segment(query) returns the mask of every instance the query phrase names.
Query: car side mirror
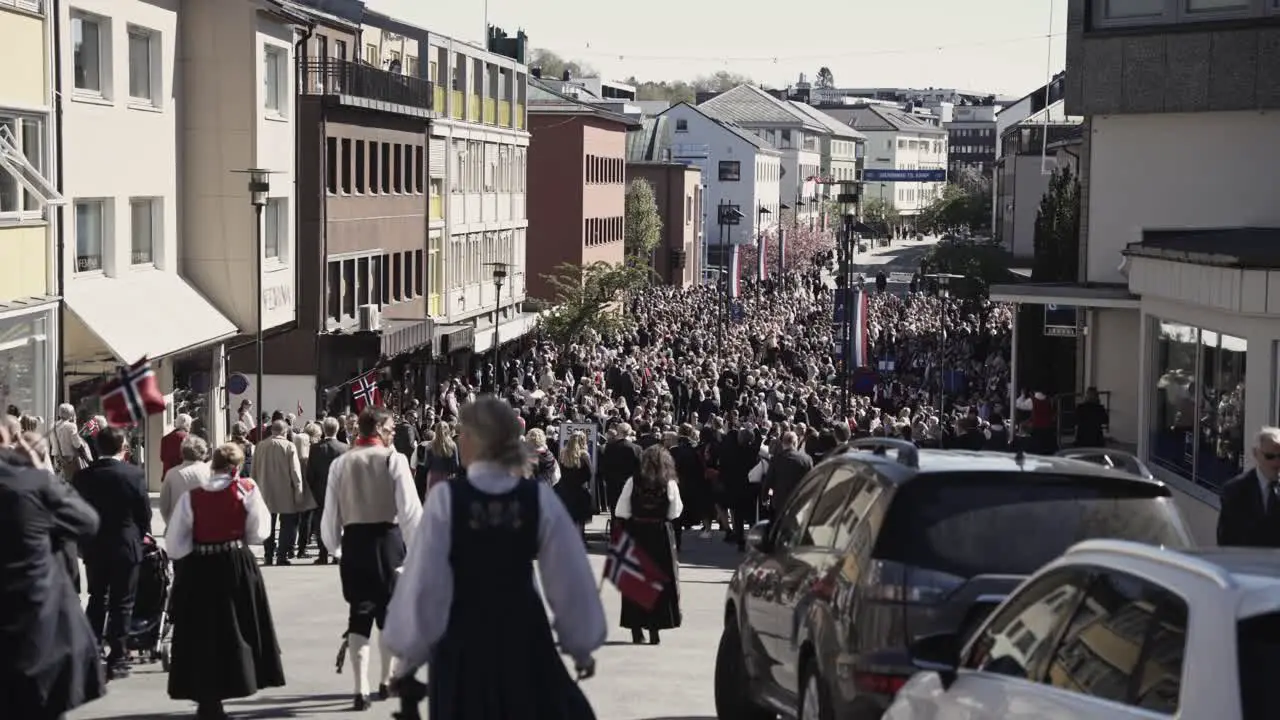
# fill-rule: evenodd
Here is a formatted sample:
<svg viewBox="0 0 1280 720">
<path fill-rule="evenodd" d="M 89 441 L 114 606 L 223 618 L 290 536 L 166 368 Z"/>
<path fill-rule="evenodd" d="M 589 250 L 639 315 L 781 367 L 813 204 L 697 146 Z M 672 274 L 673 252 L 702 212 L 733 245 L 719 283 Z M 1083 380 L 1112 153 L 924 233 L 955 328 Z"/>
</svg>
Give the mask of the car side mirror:
<svg viewBox="0 0 1280 720">
<path fill-rule="evenodd" d="M 767 553 L 771 551 L 772 547 L 769 537 L 770 521 L 763 520 L 751 527 L 746 533 L 745 541 L 748 546 L 758 551 Z"/>
<path fill-rule="evenodd" d="M 917 638 L 909 645 L 908 654 L 912 665 L 919 670 L 938 673 L 944 690 L 949 689 L 956 679 L 960 660 L 960 647 L 959 636 L 955 633 L 938 633 Z"/>
</svg>

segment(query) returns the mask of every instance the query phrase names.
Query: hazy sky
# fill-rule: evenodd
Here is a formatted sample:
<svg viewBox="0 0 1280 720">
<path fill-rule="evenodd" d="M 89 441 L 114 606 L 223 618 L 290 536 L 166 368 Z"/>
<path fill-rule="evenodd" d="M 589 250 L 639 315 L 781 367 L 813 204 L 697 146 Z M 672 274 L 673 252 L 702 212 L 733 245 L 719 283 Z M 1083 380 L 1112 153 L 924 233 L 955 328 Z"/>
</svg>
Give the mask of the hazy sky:
<svg viewBox="0 0 1280 720">
<path fill-rule="evenodd" d="M 1066 0 L 820 0 L 804 3 L 715 0 L 641 0 L 637 2 L 600 2 L 596 0 L 487 0 L 489 21 L 512 34 L 522 26 L 534 46 L 585 62 L 610 78 L 687 79 L 725 69 L 776 86 L 795 81 L 801 71 L 811 78 L 823 64 L 831 68 L 838 86 L 860 87 L 875 86 L 949 87 L 1021 95 L 1038 87 L 1063 66 Z M 370 7 L 428 29 L 475 42 L 482 40 L 486 1 L 366 0 Z"/>
</svg>

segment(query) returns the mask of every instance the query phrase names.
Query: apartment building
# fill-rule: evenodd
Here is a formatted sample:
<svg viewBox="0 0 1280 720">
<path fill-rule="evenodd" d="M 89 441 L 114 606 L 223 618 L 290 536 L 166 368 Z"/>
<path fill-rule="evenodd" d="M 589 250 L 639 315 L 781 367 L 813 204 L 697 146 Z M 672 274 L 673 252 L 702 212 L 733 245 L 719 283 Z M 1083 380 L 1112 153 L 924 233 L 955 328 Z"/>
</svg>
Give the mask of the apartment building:
<svg viewBox="0 0 1280 720">
<path fill-rule="evenodd" d="M 529 231 L 526 261 L 529 297 L 550 301 L 556 300 L 556 287 L 546 279 L 564 264 L 584 266 L 599 262 L 618 264 L 624 261 L 626 166 L 627 131 L 640 123 L 557 92 L 535 78 L 528 83 L 529 159 Z"/>
<path fill-rule="evenodd" d="M 975 171 L 988 178 L 992 176 L 997 155 L 996 148 L 998 137 L 996 130 L 996 116 L 999 111 L 999 105 L 961 105 L 952 108 L 950 121 L 944 123 L 949 138 L 948 169 L 950 175 L 954 176 L 965 170 Z"/>
<path fill-rule="evenodd" d="M 762 222 L 767 216 L 760 210 L 772 208 L 782 196 L 782 151 L 775 149 L 766 138 L 732 122 L 715 118 L 693 105 L 681 103 L 670 108 L 659 117 L 666 120 L 645 154 L 651 159 L 685 163 L 699 168 L 702 173 L 704 206 L 704 228 L 700 264 L 705 271 L 715 268 L 728 272 L 731 278 L 739 277 L 737 245 L 756 243 L 769 224 Z"/>
<path fill-rule="evenodd" d="M 1082 191 L 1081 271 L 1077 286 L 999 288 L 992 299 L 1077 306 L 1085 327 L 1082 383 L 1111 393 L 1111 432 L 1118 441 L 1135 444 L 1138 454 L 1176 490 L 1196 539 L 1212 545 L 1221 485 L 1250 465 L 1251 436 L 1260 427 L 1280 423 L 1280 401 L 1275 380 L 1280 370 L 1280 278 L 1274 249 L 1280 241 L 1280 208 L 1274 197 L 1280 178 L 1280 77 L 1274 71 L 1280 36 L 1273 4 L 1249 1 L 1210 3 L 1070 0 L 1068 7 L 1065 111 L 1086 117 L 1080 156 Z"/>
<path fill-rule="evenodd" d="M 825 124 L 784 101 L 753 85 L 741 85 L 699 104 L 699 108 L 707 114 L 751 131 L 781 153 L 782 168 L 779 199 L 765 199 L 756 210 L 761 217 L 757 224 L 766 229 L 782 221 L 784 215 L 806 222 L 819 211 L 816 205 L 811 206 L 804 200 L 816 194 L 816 180 L 821 174 L 821 139 L 832 134 Z"/>
<path fill-rule="evenodd" d="M 825 224 L 827 218 L 821 211 L 821 203 L 833 199 L 838 193 L 839 183 L 854 183 L 860 180 L 867 139 L 865 135 L 826 113 L 806 103 L 789 101 L 792 107 L 823 125 L 829 132 L 820 137 L 821 168 L 819 181 L 813 184 L 811 196 L 801 199 L 805 204 L 812 205 L 814 212 L 810 214 L 811 229 L 816 219 Z"/>
<path fill-rule="evenodd" d="M 64 220 L 64 202 L 57 173 L 53 100 L 55 65 L 50 4 L 44 0 L 0 0 L 0 79 L 0 407 L 16 407 L 21 413 L 51 419 L 61 390 L 57 379 L 59 323 L 59 258 L 57 254 L 57 229 Z"/>
<path fill-rule="evenodd" d="M 870 170 L 908 171 L 946 169 L 949 145 L 947 131 L 935 123 L 933 118 L 914 114 L 889 105 L 867 103 L 850 106 L 825 106 L 820 109 L 866 136 L 864 168 Z M 878 200 L 896 209 L 901 216 L 908 217 L 917 215 L 938 197 L 945 186 L 945 182 L 899 182 L 878 181 L 862 183 L 863 201 Z"/>
<path fill-rule="evenodd" d="M 662 236 L 654 258 L 654 270 L 665 283 L 677 287 L 689 287 L 700 282 L 702 276 L 701 257 L 698 251 L 704 219 L 702 173 L 697 167 L 679 162 L 643 161 L 628 161 L 626 165 L 626 180 L 643 179 L 653 187 L 658 213 L 662 221 Z"/>
<path fill-rule="evenodd" d="M 1003 246 L 1019 261 L 1029 261 L 1034 255 L 1035 227 L 1041 204 L 1057 166 L 1057 152 L 1049 147 L 1081 136 L 1083 118 L 1067 116 L 1061 100 L 1007 129 L 1001 139 L 1001 156 L 996 165 L 996 223 L 993 229 L 995 241 Z"/>
</svg>

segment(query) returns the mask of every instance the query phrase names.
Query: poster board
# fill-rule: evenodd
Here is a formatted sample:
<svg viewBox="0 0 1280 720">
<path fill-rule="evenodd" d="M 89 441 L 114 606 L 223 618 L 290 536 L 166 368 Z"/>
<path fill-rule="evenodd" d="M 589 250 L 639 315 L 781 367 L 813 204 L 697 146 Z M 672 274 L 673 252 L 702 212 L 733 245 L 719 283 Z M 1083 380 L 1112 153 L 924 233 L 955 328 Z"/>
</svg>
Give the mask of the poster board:
<svg viewBox="0 0 1280 720">
<path fill-rule="evenodd" d="M 560 424 L 558 442 L 561 450 L 566 447 L 569 439 L 574 432 L 581 432 L 585 435 L 587 442 L 587 449 L 593 481 L 590 485 L 592 496 L 592 507 L 598 507 L 599 497 L 598 484 L 595 480 L 598 466 L 598 457 L 600 440 L 598 424 L 592 422 L 587 423 L 564 423 Z"/>
</svg>

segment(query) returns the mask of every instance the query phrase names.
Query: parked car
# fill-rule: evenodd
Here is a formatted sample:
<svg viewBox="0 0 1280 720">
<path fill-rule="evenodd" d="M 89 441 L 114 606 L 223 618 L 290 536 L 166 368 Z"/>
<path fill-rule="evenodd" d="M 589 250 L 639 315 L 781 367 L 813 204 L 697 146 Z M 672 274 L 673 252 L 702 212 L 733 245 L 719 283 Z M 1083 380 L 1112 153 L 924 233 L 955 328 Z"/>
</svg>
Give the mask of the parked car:
<svg viewBox="0 0 1280 720">
<path fill-rule="evenodd" d="M 1190 537 L 1165 485 L 1082 461 L 1030 455 L 918 449 L 907 441 L 869 438 L 845 444 L 806 476 L 774 519 L 750 529 L 748 553 L 729 581 L 715 675 L 715 696 L 719 720 L 772 720 L 775 714 L 823 720 L 878 719 L 915 669 L 907 648 L 915 637 L 974 629 L 1026 577 L 1083 538 L 1116 537 L 1172 546 L 1189 546 Z"/>
<path fill-rule="evenodd" d="M 1154 475 L 1145 463 L 1131 453 L 1111 448 L 1081 447 L 1083 448 L 1069 448 L 1061 450 L 1056 454 L 1060 457 L 1065 457 L 1090 462 L 1129 473 L 1147 479 L 1154 479 Z"/>
<path fill-rule="evenodd" d="M 1280 717 L 1280 691 L 1274 683 L 1275 670 L 1280 667 L 1280 550 L 1240 548 L 1179 551 L 1123 541 L 1097 540 L 1081 543 L 1041 570 L 1011 595 L 961 651 L 957 636 L 941 634 L 919 639 L 912 648 L 914 662 L 927 669 L 912 677 L 884 717 L 888 720 L 994 720 L 999 719 L 1118 720 L 1166 717 L 1260 720 Z"/>
</svg>

